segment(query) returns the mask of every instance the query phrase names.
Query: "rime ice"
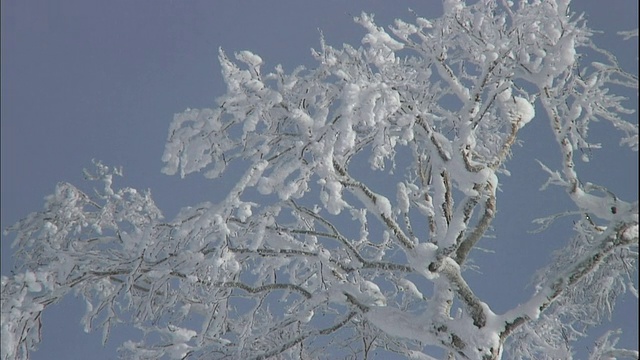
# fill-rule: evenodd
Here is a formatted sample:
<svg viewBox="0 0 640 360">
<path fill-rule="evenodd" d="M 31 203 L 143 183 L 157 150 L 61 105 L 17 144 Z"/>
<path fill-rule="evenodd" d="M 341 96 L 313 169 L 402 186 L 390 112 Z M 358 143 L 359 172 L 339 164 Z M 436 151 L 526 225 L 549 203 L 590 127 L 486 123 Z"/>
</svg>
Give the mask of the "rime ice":
<svg viewBox="0 0 640 360">
<path fill-rule="evenodd" d="M 42 209 L 9 228 L 19 255 L 14 276 L 2 278 L 2 359 L 27 358 L 39 341 L 41 313 L 50 304 L 74 293 L 86 303 L 83 325 L 88 332 L 100 328 L 106 343 L 113 325 L 125 321 L 142 330 L 144 337 L 121 344 L 124 358 L 280 358 L 347 357 L 381 348 L 403 358 L 432 359 L 430 346 L 438 347 L 452 359 L 545 359 L 570 357 L 571 341 L 610 314 L 619 295 L 638 292 L 630 271 L 638 257 L 638 203 L 581 177 L 573 159 L 598 147 L 587 138 L 590 121 L 603 120 L 622 132 L 622 144 L 637 150 L 638 126 L 624 117 L 632 112 L 612 89 L 637 88 L 637 76 L 622 71 L 613 57 L 584 66 L 585 47 L 605 55 L 590 42 L 592 32 L 577 14 L 568 14 L 568 1 L 474 2 L 446 0 L 441 18 L 414 17 L 414 23 L 397 20 L 390 28 L 379 27 L 368 13 L 354 19 L 365 30 L 360 46 L 331 47 L 322 38 L 312 67 L 299 67 L 288 73 L 279 65 L 270 73 L 260 56 L 245 50 L 230 56 L 218 51 L 226 92 L 207 109 L 187 109 L 172 119 L 163 156 L 165 174 L 185 176 L 201 171 L 208 180 L 230 175 L 234 182 L 218 203 L 206 202 L 183 208 L 174 219 L 164 219 L 148 192 L 116 187 L 121 171 L 96 162 L 86 179 L 99 182 L 87 190 L 60 182 Z M 507 174 L 521 130 L 533 120 L 549 123 L 558 153 L 553 165 L 540 165 L 550 178 L 546 185 L 562 186 L 573 209 L 537 221 L 545 227 L 560 217 L 569 217 L 574 237 L 554 239 L 561 248 L 536 275 L 529 299 L 497 315 L 464 271 L 490 231 L 498 208 L 501 175 Z M 593 348 L 594 357 L 619 352 L 609 333 Z"/>
</svg>

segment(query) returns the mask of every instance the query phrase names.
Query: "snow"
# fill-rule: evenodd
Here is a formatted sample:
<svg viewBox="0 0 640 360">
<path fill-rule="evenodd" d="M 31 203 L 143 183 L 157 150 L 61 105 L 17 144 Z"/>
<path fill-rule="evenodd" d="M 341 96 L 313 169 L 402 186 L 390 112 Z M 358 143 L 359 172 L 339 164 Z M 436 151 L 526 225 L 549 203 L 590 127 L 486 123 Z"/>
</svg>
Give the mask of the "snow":
<svg viewBox="0 0 640 360">
<path fill-rule="evenodd" d="M 573 37 L 565 37 L 560 43 L 560 53 L 556 65 L 558 68 L 563 70 L 573 65 L 575 61 L 576 56 L 575 43 Z"/>
<path fill-rule="evenodd" d="M 309 114 L 301 109 L 293 109 L 292 112 L 292 118 L 296 119 L 300 125 L 301 125 L 304 130 L 304 133 L 308 133 L 310 136 L 310 128 L 311 130 L 314 124 L 314 120 L 309 116 Z"/>
<path fill-rule="evenodd" d="M 237 272 L 241 269 L 241 265 L 236 259 L 235 254 L 229 251 L 225 251 L 220 257 L 214 260 L 214 266 L 218 271 L 222 271 L 233 274 Z M 258 235 L 256 238 L 260 237 Z"/>
<path fill-rule="evenodd" d="M 239 220 L 244 222 L 245 221 L 252 215 L 251 204 L 249 203 L 243 203 L 237 210 L 236 216 L 237 215 Z"/>
<path fill-rule="evenodd" d="M 2 357 L 6 359 L 10 359 L 17 355 L 14 351 L 17 344 L 17 342 L 15 338 L 14 333 L 10 327 L 9 323 L 5 322 L 3 317 L 1 333 L 1 345 Z"/>
<path fill-rule="evenodd" d="M 26 271 L 24 276 L 24 280 L 27 287 L 30 292 L 39 292 L 43 289 L 42 288 L 41 284 L 37 281 L 35 272 L 30 271 Z"/>
<path fill-rule="evenodd" d="M 497 94 L 497 99 L 502 103 L 504 103 L 510 100 L 512 96 L 512 92 L 511 87 L 508 87 L 504 89 L 504 90 Z"/>
<path fill-rule="evenodd" d="M 428 265 L 435 260 L 436 251 L 438 250 L 438 246 L 434 244 L 430 243 L 420 243 L 415 246 L 415 248 L 407 252 L 408 261 L 410 266 L 417 272 L 424 276 L 428 279 L 435 279 L 438 275 L 433 273 L 428 270 Z"/>
<path fill-rule="evenodd" d="M 325 184 L 326 191 L 323 191 L 323 195 L 321 199 L 325 207 L 330 214 L 336 215 L 340 213 L 344 208 L 350 206 L 347 202 L 342 199 L 342 184 L 337 181 L 333 180 L 328 180 Z"/>
<path fill-rule="evenodd" d="M 427 343 L 431 343 L 428 328 L 429 321 L 413 314 L 388 306 L 382 306 L 378 307 L 372 307 L 365 315 L 368 320 L 374 325 L 387 334 L 394 337 L 420 341 Z"/>
<path fill-rule="evenodd" d="M 518 124 L 520 128 L 524 127 L 528 123 L 535 117 L 535 111 L 533 105 L 527 100 L 521 97 L 514 97 L 515 104 L 514 109 L 517 118 L 519 118 Z"/>
<path fill-rule="evenodd" d="M 168 330 L 167 334 L 171 336 L 173 342 L 178 343 L 182 343 L 186 342 L 190 340 L 197 335 L 196 331 L 183 328 L 173 325 L 168 325 Z"/>
<path fill-rule="evenodd" d="M 614 204 L 612 198 L 595 196 L 587 193 L 577 186 L 576 189 L 569 194 L 573 200 L 580 209 L 584 210 L 594 215 L 599 218 L 607 220 L 611 220 L 614 215 L 611 210 L 611 209 Z"/>
<path fill-rule="evenodd" d="M 367 15 L 366 13 L 362 13 L 360 17 L 356 18 L 355 20 L 368 30 L 368 34 L 366 34 L 362 41 L 363 44 L 369 44 L 373 47 L 379 46 L 380 47 L 386 47 L 391 50 L 396 51 L 401 49 L 404 47 L 403 43 L 393 39 L 381 28 L 376 26 L 373 22 L 373 16 Z"/>
<path fill-rule="evenodd" d="M 261 57 L 249 51 L 244 50 L 246 51 L 241 51 L 235 54 L 236 59 L 245 63 L 251 66 L 256 67 L 262 64 L 262 62 L 263 62 Z"/>
<path fill-rule="evenodd" d="M 398 207 L 401 211 L 405 213 L 409 211 L 409 208 L 410 204 L 408 194 L 408 190 L 404 183 L 400 182 L 397 185 L 397 197 Z"/>
<path fill-rule="evenodd" d="M 366 280 L 361 283 L 360 289 L 366 297 L 366 301 L 373 305 L 378 306 L 385 306 L 387 303 L 387 299 L 382 293 L 378 285 L 370 281 Z"/>
<path fill-rule="evenodd" d="M 528 100 L 519 96 L 513 96 L 511 87 L 507 87 L 506 89 L 499 93 L 496 98 L 503 110 L 511 121 L 516 123 L 521 129 L 535 117 L 535 110 L 533 104 Z"/>
<path fill-rule="evenodd" d="M 624 230 L 623 234 L 622 235 L 625 240 L 628 241 L 635 239 L 638 239 L 639 233 L 638 235 L 639 230 L 639 226 L 636 224 L 632 226 L 631 226 Z"/>
<path fill-rule="evenodd" d="M 306 323 L 310 322 L 314 315 L 314 311 L 311 309 L 309 309 L 302 312 L 298 315 L 298 318 L 301 322 Z"/>
<path fill-rule="evenodd" d="M 175 344 L 168 347 L 166 351 L 167 351 L 168 355 L 173 359 L 184 359 L 188 353 L 191 348 L 191 347 L 186 344 L 182 343 L 178 344 Z"/>
<path fill-rule="evenodd" d="M 462 0 L 445 0 L 443 1 L 443 5 L 444 13 L 446 14 L 455 13 L 459 11 L 464 8 L 464 4 Z"/>
<path fill-rule="evenodd" d="M 419 291 L 416 285 L 412 282 L 406 279 L 399 279 L 398 284 L 402 291 L 403 291 L 419 299 L 424 299 L 424 295 Z"/>
<path fill-rule="evenodd" d="M 376 205 L 379 212 L 379 213 L 388 217 L 391 217 L 392 213 L 392 207 L 390 201 L 385 197 L 381 195 L 378 195 L 376 201 Z"/>
<path fill-rule="evenodd" d="M 210 318 L 212 340 L 222 328 L 233 341 L 221 339 L 231 347 L 244 340 L 231 323 L 236 315 L 255 318 L 255 334 L 272 328 L 286 314 L 312 328 L 327 300 L 352 307 L 344 293 L 353 294 L 369 321 L 390 336 L 442 346 L 442 337 L 433 339 L 434 311 L 427 314 L 410 313 L 386 304 L 445 308 L 445 302 L 426 298 L 413 281 L 401 277 L 403 272 L 390 269 L 386 262 L 402 262 L 405 255 L 410 267 L 436 286 L 436 292 L 456 284 L 449 276 L 459 274 L 460 265 L 444 255 L 442 276 L 427 269 L 441 249 L 454 244 L 459 234 L 483 215 L 477 213 L 467 224 L 463 204 L 479 194 L 473 187 L 488 185 L 495 194 L 498 187 L 497 175 L 486 163 L 514 126 L 522 128 L 535 117 L 533 77 L 547 78 L 571 68 L 576 60 L 575 43 L 570 30 L 563 36 L 556 20 L 535 19 L 531 33 L 497 31 L 505 41 L 471 41 L 464 44 L 447 44 L 464 38 L 464 33 L 449 34 L 441 26 L 454 19 L 464 26 L 473 24 L 473 36 L 484 37 L 503 18 L 492 18 L 458 0 L 446 0 L 444 7 L 449 16 L 433 22 L 417 17 L 417 27 L 398 21 L 395 36 L 415 42 L 401 54 L 415 52 L 415 57 L 397 58 L 395 52 L 405 46 L 374 24 L 372 16 L 364 15 L 357 19 L 367 30 L 361 50 L 348 47 L 339 50 L 323 45 L 318 70 L 299 69 L 289 76 L 280 68 L 263 78 L 258 70 L 264 60 L 247 50 L 236 53 L 240 68 L 220 53 L 228 94 L 217 103 L 219 109 L 188 110 L 174 117 L 163 158 L 166 173 L 184 175 L 213 164 L 206 176 L 220 176 L 227 163 L 248 168 L 221 203 L 185 210 L 174 222 L 142 228 L 119 227 L 123 255 L 145 262 L 140 279 L 155 289 L 173 271 L 184 271 L 186 278 L 174 295 L 193 306 L 167 298 L 166 303 L 173 301 L 180 317 L 198 309 Z M 482 302 L 488 325 L 478 330 L 464 311 L 449 319 L 449 310 L 437 314 L 450 331 L 460 335 L 475 350 L 498 342 L 497 335 L 506 322 L 520 315 L 538 319 L 540 304 L 549 299 L 549 289 L 544 288 L 528 302 L 504 316 L 497 316 Z M 50 280 L 45 273 L 28 271 L 15 277 L 22 281 L 21 292 L 11 302 L 33 301 L 30 296 L 59 284 L 54 277 L 69 279 L 79 267 L 73 255 L 54 253 L 61 260 Z M 268 300 L 247 311 L 241 306 L 212 306 L 227 289 L 207 294 L 204 285 L 228 281 L 229 289 L 244 280 L 244 286 L 262 287 L 254 292 L 243 290 L 240 301 L 267 298 L 266 292 L 292 284 L 277 304 Z M 144 328 L 174 342 L 147 355 L 186 356 L 196 332 L 173 324 L 165 328 Z M 570 195 L 582 211 L 612 220 L 612 205 L 623 206 L 617 200 L 595 196 L 579 188 Z M 479 103 L 469 98 L 476 70 L 461 74 L 461 64 L 478 59 L 504 61 L 485 79 L 488 87 L 480 92 Z M 40 220 L 37 237 L 63 238 L 70 229 L 101 231 L 101 226 L 82 220 L 68 226 L 57 220 Z M 395 177 L 382 184 L 357 172 L 355 162 L 369 158 L 374 168 L 392 170 Z M 52 206 L 73 206 L 82 196 L 62 185 L 48 203 Z M 119 289 L 107 279 L 91 284 L 91 294 L 105 299 Z M 482 102 L 501 89 L 477 127 L 464 123 L 484 109 Z M 568 120 L 580 118 L 587 110 L 587 102 L 569 102 Z M 411 229 L 408 223 L 388 227 L 389 220 L 405 212 L 417 226 Z M 112 175 L 103 173 L 104 192 L 111 201 L 120 196 L 112 190 Z M 16 345 L 13 337 L 3 316 L 2 347 Z M 446 220 L 444 198 L 449 195 L 455 199 L 455 212 Z M 396 244 L 402 230 L 417 238 L 404 248 Z M 622 236 L 626 239 L 638 238 L 638 225 L 627 227 Z M 146 215 L 144 206 L 136 203 L 125 209 L 137 215 Z M 143 344 L 129 342 L 124 346 L 139 354 L 144 354 Z M 604 79 L 593 76 L 584 85 L 600 88 Z M 432 359 L 427 355 L 403 349 L 409 358 Z M 334 160 L 353 174 L 353 179 L 335 170 Z M 88 313 L 105 305 L 87 300 Z M 529 19 L 515 17 L 508 25 L 516 27 Z M 441 74 L 435 76 L 426 68 L 435 64 Z M 100 216 L 107 223 L 110 209 L 106 206 Z M 537 32 L 536 23 L 545 23 L 549 27 Z M 318 181 L 309 192 L 307 185 L 311 178 Z M 71 220 L 76 213 L 65 211 L 61 214 Z M 332 217 L 341 213 L 346 208 L 351 216 Z M 288 297 L 299 286 L 295 302 Z M 532 74 L 522 77 L 520 65 Z M 421 115 L 425 115 L 424 124 L 415 125 Z M 252 196 L 266 201 L 248 203 Z M 293 202 L 306 193 L 313 197 Z M 418 211 L 434 222 L 428 225 Z M 364 189 L 382 189 L 381 195 Z M 382 335 L 379 346 L 389 344 Z M 155 323 L 150 315 L 142 322 Z M 313 208 L 314 215 L 299 208 Z M 444 183 L 445 169 L 451 182 Z M 410 150 L 415 157 L 403 158 Z M 618 214 L 629 212 L 620 206 Z M 153 238 L 158 232 L 167 238 Z M 308 296 L 314 304 L 303 303 Z M 343 195 L 345 185 L 351 193 Z M 40 309 L 36 302 L 30 309 Z"/>
<path fill-rule="evenodd" d="M 421 352 L 415 351 L 416 350 L 411 350 L 407 352 L 407 357 L 408 355 L 409 359 L 422 360 L 437 360 L 436 358 L 432 357 Z"/>
</svg>

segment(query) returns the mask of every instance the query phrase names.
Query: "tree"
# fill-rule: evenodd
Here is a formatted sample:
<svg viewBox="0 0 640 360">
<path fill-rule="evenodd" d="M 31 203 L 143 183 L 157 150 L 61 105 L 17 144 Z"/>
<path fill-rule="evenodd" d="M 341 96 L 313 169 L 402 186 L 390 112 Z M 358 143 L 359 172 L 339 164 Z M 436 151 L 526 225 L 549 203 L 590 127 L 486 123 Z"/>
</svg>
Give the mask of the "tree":
<svg viewBox="0 0 640 360">
<path fill-rule="evenodd" d="M 85 177 L 104 186 L 92 195 L 68 183 L 59 184 L 41 212 L 33 213 L 12 227 L 21 262 L 12 277 L 2 277 L 2 358 L 25 358 L 38 342 L 41 314 L 46 307 L 73 292 L 86 299 L 85 329 L 102 328 L 105 342 L 113 326 L 128 320 L 144 332 L 143 340 L 123 343 L 122 352 L 130 358 L 318 358 L 331 346 L 342 354 L 366 357 L 377 347 L 412 358 L 429 358 L 430 346 L 443 348 L 451 358 L 551 358 L 570 358 L 569 344 L 613 309 L 617 297 L 629 290 L 638 297 L 631 273 L 637 258 L 638 202 L 626 202 L 607 189 L 579 178 L 573 159 L 598 146 L 587 141 L 588 124 L 597 119 L 608 121 L 622 133 L 622 144 L 638 151 L 638 126 L 623 119 L 632 112 L 608 87 L 637 89 L 637 77 L 622 70 L 613 55 L 591 43 L 592 29 L 562 1 L 514 5 L 483 2 L 470 6 L 446 0 L 444 16 L 432 20 L 416 17 L 413 25 L 398 20 L 388 33 L 364 13 L 355 20 L 367 30 L 362 48 L 335 49 L 322 40 L 315 69 L 298 68 L 289 74 L 280 67 L 263 75 L 261 58 L 247 51 L 236 53 L 236 64 L 220 51 L 220 61 L 228 90 L 213 109 L 190 109 L 174 117 L 163 158 L 166 174 L 204 172 L 208 178 L 221 177 L 230 166 L 246 169 L 223 201 L 186 208 L 173 220 L 165 221 L 148 193 L 112 187 L 113 176 L 122 172 L 99 163 Z M 576 209 L 540 220 L 542 229 L 562 215 L 573 218 L 575 235 L 535 278 L 536 288 L 528 301 L 503 314 L 495 314 L 464 280 L 470 253 L 489 232 L 497 210 L 499 178 L 507 175 L 507 160 L 522 128 L 535 118 L 536 108 L 547 116 L 559 147 L 560 170 L 541 164 L 549 174 L 548 185 L 563 187 Z M 615 349 L 615 333 L 607 333 L 592 351 L 593 358 L 620 356 L 638 357 L 638 351 Z M 604 61 L 585 64 L 579 51 L 595 51 Z"/>
</svg>

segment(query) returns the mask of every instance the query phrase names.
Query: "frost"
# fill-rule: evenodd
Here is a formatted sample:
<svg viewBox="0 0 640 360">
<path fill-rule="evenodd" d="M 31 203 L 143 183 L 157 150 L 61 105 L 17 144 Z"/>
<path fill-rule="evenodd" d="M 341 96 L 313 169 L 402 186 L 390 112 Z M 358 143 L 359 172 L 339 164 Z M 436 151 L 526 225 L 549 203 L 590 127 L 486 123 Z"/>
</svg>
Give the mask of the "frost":
<svg viewBox="0 0 640 360">
<path fill-rule="evenodd" d="M 303 323 L 307 323 L 310 322 L 314 315 L 314 311 L 310 309 L 301 314 L 299 318 Z"/>
<path fill-rule="evenodd" d="M 418 316 L 387 306 L 372 307 L 366 314 L 368 320 L 377 327 L 389 335 L 400 338 L 428 342 L 430 340 L 427 334 L 427 323 Z"/>
<path fill-rule="evenodd" d="M 520 128 L 524 127 L 528 123 L 535 117 L 535 110 L 532 103 L 528 100 L 519 96 L 513 96 L 510 88 L 507 88 L 498 94 L 497 98 L 500 102 L 502 108 L 509 120 L 514 123 Z"/>
<path fill-rule="evenodd" d="M 385 306 L 387 303 L 387 299 L 382 293 L 379 287 L 374 283 L 370 281 L 366 280 L 361 284 L 361 289 L 362 293 L 366 296 L 365 300 L 373 305 L 378 306 Z"/>
<path fill-rule="evenodd" d="M 173 342 L 180 343 L 186 342 L 190 340 L 197 335 L 197 331 L 181 328 L 174 325 L 168 325 L 168 333 L 171 337 Z"/>
<path fill-rule="evenodd" d="M 323 194 L 325 194 L 321 199 L 326 208 L 329 212 L 331 214 L 337 215 L 346 207 L 348 206 L 348 203 L 342 199 L 342 186 L 339 182 L 332 180 L 326 182 L 325 186 L 326 190 Z"/>
<path fill-rule="evenodd" d="M 191 347 L 185 344 L 175 344 L 168 347 L 167 352 L 172 359 L 184 359 L 187 355 L 188 354 Z"/>
<path fill-rule="evenodd" d="M 460 0 L 444 0 L 443 3 L 444 10 L 445 14 L 452 13 L 454 13 L 463 9 L 464 5 L 462 1 Z"/>
<path fill-rule="evenodd" d="M 423 299 L 424 295 L 419 291 L 416 285 L 412 282 L 406 279 L 400 279 L 398 282 L 399 287 L 404 291 L 419 299 Z"/>
<path fill-rule="evenodd" d="M 37 281 L 36 276 L 36 274 L 30 271 L 27 271 L 24 276 L 24 280 L 27 287 L 30 292 L 39 292 L 43 289 L 42 288 L 41 284 Z"/>
<path fill-rule="evenodd" d="M 533 119 L 535 115 L 535 111 L 533 105 L 527 100 L 523 98 L 519 97 L 514 98 L 515 105 L 514 107 L 515 117 L 520 128 L 524 127 L 528 123 Z"/>
<path fill-rule="evenodd" d="M 599 148 L 586 137 L 592 121 L 603 120 L 622 133 L 621 143 L 637 149 L 638 129 L 621 89 L 637 90 L 637 77 L 620 69 L 614 56 L 598 48 L 583 16 L 570 13 L 567 1 L 445 1 L 440 18 L 414 17 L 414 23 L 398 20 L 389 28 L 377 26 L 372 15 L 363 14 L 355 19 L 366 32 L 357 46 L 332 47 L 321 37 L 320 49 L 311 51 L 316 64 L 286 72 L 282 65 L 267 71 L 262 57 L 244 50 L 229 57 L 220 49 L 219 60 L 226 92 L 207 108 L 185 110 L 172 118 L 162 159 L 164 173 L 184 176 L 201 171 L 206 179 L 231 176 L 213 184 L 215 195 L 182 209 L 173 219 L 163 219 L 149 192 L 117 187 L 121 169 L 94 162 L 94 170 L 85 172 L 88 192 L 65 182 L 58 184 L 41 209 L 6 230 L 17 250 L 15 275 L 2 277 L 2 359 L 25 359 L 39 342 L 41 311 L 63 298 L 75 293 L 86 303 L 85 330 L 102 329 L 105 342 L 114 324 L 131 322 L 145 334 L 139 342 L 127 341 L 122 345 L 123 358 L 281 358 L 346 357 L 374 352 L 377 347 L 413 359 L 434 359 L 428 353 L 432 345 L 459 359 L 540 359 L 569 357 L 571 343 L 612 312 L 617 298 L 628 292 L 638 295 L 631 271 L 637 266 L 638 200 L 622 200 L 620 193 L 591 183 L 573 162 Z M 539 220 L 545 228 L 556 218 L 567 216 L 576 236 L 555 241 L 567 243 L 536 276 L 535 292 L 521 304 L 497 316 L 466 277 L 471 260 L 492 230 L 500 199 L 522 195 L 501 187 L 499 176 L 526 170 L 527 163 L 516 164 L 523 153 L 541 148 L 558 150 L 555 169 L 542 165 L 550 184 L 566 190 L 568 211 Z M 537 111 L 548 119 L 555 142 L 532 147 L 520 140 L 520 129 L 534 119 Z M 596 354 L 614 355 L 614 341 L 606 337 Z M 601 62 L 583 63 L 593 52 Z M 493 244 L 499 253 L 503 242 Z"/>
<path fill-rule="evenodd" d="M 392 208 L 390 202 L 386 197 L 380 196 L 377 198 L 376 205 L 378 210 L 380 214 L 387 216 L 391 216 L 392 210 Z"/>
<path fill-rule="evenodd" d="M 422 28 L 426 28 L 429 29 L 433 27 L 433 23 L 431 21 L 421 17 L 417 17 L 416 19 L 416 23 Z"/>
<path fill-rule="evenodd" d="M 437 275 L 430 272 L 427 268 L 430 263 L 435 259 L 435 255 L 438 248 L 435 244 L 429 243 L 421 243 L 416 246 L 413 250 L 407 254 L 408 258 L 409 265 L 417 272 L 421 274 L 430 279 L 432 279 L 437 276 Z"/>
<path fill-rule="evenodd" d="M 408 355 L 409 359 L 422 360 L 438 360 L 435 358 L 418 351 L 412 350 L 410 350 L 407 354 L 407 357 Z"/>
<path fill-rule="evenodd" d="M 247 203 L 244 203 L 239 207 L 237 211 L 237 215 L 240 221 L 246 221 L 252 215 L 251 204 Z"/>
<path fill-rule="evenodd" d="M 631 241 L 635 239 L 637 240 L 639 236 L 638 231 L 638 226 L 637 224 L 633 226 L 631 226 L 624 231 L 622 235 L 623 235 L 624 240 L 629 241 Z"/>
<path fill-rule="evenodd" d="M 241 51 L 236 54 L 236 59 L 237 59 L 245 63 L 254 67 L 261 65 L 263 61 L 262 61 L 261 57 L 249 51 Z"/>
<path fill-rule="evenodd" d="M 16 356 L 17 354 L 13 351 L 17 346 L 17 342 L 12 330 L 9 328 L 9 324 L 4 321 L 2 322 L 1 337 L 1 341 L 2 357 L 8 359 Z"/>
<path fill-rule="evenodd" d="M 407 194 L 408 190 L 405 185 L 404 183 L 398 183 L 397 186 L 397 194 L 398 208 L 403 212 L 408 212 L 409 210 L 410 203 L 409 202 L 409 198 Z"/>
</svg>

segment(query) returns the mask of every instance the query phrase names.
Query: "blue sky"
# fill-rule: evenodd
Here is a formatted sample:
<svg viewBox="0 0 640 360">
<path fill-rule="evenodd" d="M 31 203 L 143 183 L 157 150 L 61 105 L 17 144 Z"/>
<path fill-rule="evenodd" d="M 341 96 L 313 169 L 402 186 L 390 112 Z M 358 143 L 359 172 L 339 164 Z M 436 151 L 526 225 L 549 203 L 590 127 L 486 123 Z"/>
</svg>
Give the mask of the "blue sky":
<svg viewBox="0 0 640 360">
<path fill-rule="evenodd" d="M 67 1 L 2 1 L 1 222 L 2 229 L 43 206 L 43 200 L 60 180 L 83 186 L 82 168 L 90 166 L 92 157 L 111 165 L 123 165 L 125 177 L 118 183 L 142 189 L 150 188 L 160 209 L 171 219 L 181 206 L 221 198 L 220 185 L 196 175 L 183 179 L 161 175 L 161 157 L 171 116 L 188 108 L 208 107 L 224 90 L 217 58 L 218 46 L 230 52 L 248 49 L 263 57 L 266 71 L 280 63 L 289 71 L 299 64 L 313 66 L 310 47 L 319 47 L 319 28 L 330 45 L 359 44 L 363 31 L 351 18 L 363 11 L 374 13 L 379 25 L 387 26 L 395 18 L 412 19 L 408 7 L 427 19 L 441 14 L 439 1 L 239 1 Z M 555 188 L 541 194 L 536 191 L 547 178 L 532 159 L 537 158 L 552 167 L 559 164 L 546 119 L 537 119 L 522 132 L 525 147 L 515 149 L 511 164 L 512 177 L 504 179 L 498 199 L 499 213 L 494 224 L 496 238 L 483 244 L 497 254 L 474 253 L 483 274 L 468 274 L 472 287 L 500 312 L 525 299 L 533 290 L 526 287 L 532 271 L 544 263 L 549 249 L 559 248 L 572 227 L 568 220 L 553 226 L 548 233 L 532 235 L 532 219 L 567 209 L 563 191 Z M 108 349 L 101 349 L 99 336 L 85 336 L 79 323 L 83 305 L 69 298 L 44 316 L 44 341 L 33 359 L 79 358 L 114 359 L 114 344 L 127 334 L 116 334 Z M 626 70 L 637 69 L 638 53 L 637 40 L 621 41 L 614 32 L 638 27 L 638 4 L 628 1 L 581 0 L 573 5 L 575 11 L 586 11 L 590 26 L 607 32 L 594 40 L 617 54 Z M 638 199 L 637 155 L 614 145 L 618 142 L 602 123 L 593 125 L 592 138 L 615 147 L 594 152 L 591 164 L 580 164 L 588 181 L 608 186 L 620 197 L 629 201 Z M 628 346 L 638 348 L 637 336 L 638 316 L 636 300 L 627 299 L 613 320 L 617 326 L 636 330 L 623 339 Z M 2 237 L 2 275 L 8 274 L 11 268 L 10 238 Z M 628 94 L 637 102 L 637 94 Z"/>
</svg>

